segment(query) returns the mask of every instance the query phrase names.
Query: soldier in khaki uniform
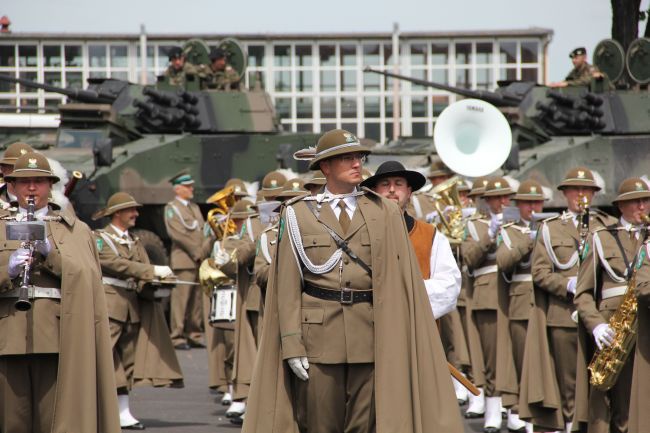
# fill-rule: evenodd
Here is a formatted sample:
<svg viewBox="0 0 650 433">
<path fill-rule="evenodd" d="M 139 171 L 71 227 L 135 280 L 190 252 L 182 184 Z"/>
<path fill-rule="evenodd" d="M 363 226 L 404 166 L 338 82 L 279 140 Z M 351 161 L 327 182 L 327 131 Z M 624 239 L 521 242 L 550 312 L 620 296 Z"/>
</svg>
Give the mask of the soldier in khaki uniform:
<svg viewBox="0 0 650 433">
<path fill-rule="evenodd" d="M 401 211 L 396 204 L 365 190 L 355 189 L 361 180 L 361 166 L 369 150 L 352 134 L 343 130 L 332 130 L 320 137 L 310 169 L 320 168 L 328 181 L 322 192 L 314 196 L 307 195 L 288 201 L 281 221 L 276 265 L 271 270 L 266 302 L 267 310 L 255 375 L 247 410 L 243 432 L 282 432 L 306 429 L 311 433 L 341 431 L 373 432 L 378 431 L 435 431 L 462 432 L 449 375 L 420 272 L 408 240 Z M 353 254 L 343 253 L 347 247 Z"/>
<path fill-rule="evenodd" d="M 149 341 L 153 341 L 156 352 L 161 352 L 164 356 L 149 356 L 147 364 L 155 364 L 161 361 L 171 360 L 172 377 L 165 377 L 166 373 L 161 374 L 157 371 L 150 377 L 143 378 L 157 386 L 171 385 L 182 381 L 182 376 L 168 332 L 151 332 L 164 329 L 165 323 L 162 307 L 154 301 L 154 288 L 147 283 L 155 279 L 160 280 L 174 276 L 172 270 L 167 266 L 151 265 L 143 244 L 128 231 L 134 227 L 140 205 L 128 193 L 118 192 L 110 197 L 105 208 L 96 214 L 93 218 L 110 217 L 110 223 L 103 229 L 95 232 L 99 254 L 108 309 L 118 398 L 120 409 L 120 422 L 122 429 L 143 430 L 144 426 L 131 414 L 129 406 L 129 393 L 134 383 L 134 373 L 137 356 L 136 349 L 145 349 Z M 140 359 L 144 358 L 143 354 L 139 354 Z"/>
<path fill-rule="evenodd" d="M 168 234 L 172 240 L 171 253 L 171 267 L 178 278 L 185 281 L 198 281 L 198 268 L 203 260 L 209 253 L 211 246 L 211 238 L 204 235 L 204 220 L 198 205 L 192 202 L 194 181 L 188 172 L 183 171 L 170 179 L 177 197 L 165 206 L 165 223 Z M 199 286 L 183 285 L 178 285 L 172 290 L 171 299 L 171 318 L 170 322 L 172 342 L 177 349 L 188 350 L 191 345 L 203 348 L 202 336 L 203 332 L 202 307 L 202 294 Z"/>
<path fill-rule="evenodd" d="M 20 142 L 15 142 L 8 146 L 4 153 L 0 162 L 0 171 L 2 174 L 3 178 L 12 173 L 14 168 L 15 162 L 18 158 L 26 153 L 33 152 L 33 148 L 26 143 Z M 0 206 L 4 209 L 10 207 L 10 203 L 16 199 L 11 184 L 5 181 L 0 188 Z"/>
<path fill-rule="evenodd" d="M 323 174 L 320 170 L 313 171 L 310 179 L 304 183 L 304 187 L 313 195 L 319 192 L 326 183 L 326 180 Z"/>
<path fill-rule="evenodd" d="M 596 183 L 590 170 L 583 167 L 577 167 L 568 171 L 564 179 L 557 188 L 566 196 L 568 209 L 561 216 L 544 222 L 541 226 L 534 250 L 532 275 L 536 290 L 543 290 L 548 300 L 546 315 L 550 352 L 553 357 L 562 403 L 562 410 L 566 428 L 570 429 L 574 412 L 576 376 L 577 331 L 576 323 L 571 316 L 574 309 L 573 302 L 579 265 L 579 255 L 577 249 L 581 241 L 579 229 L 580 219 L 580 198 L 584 196 L 590 203 L 595 193 L 601 189 Z M 592 210 L 589 215 L 589 229 L 593 230 L 611 223 L 611 217 Z"/>
<path fill-rule="evenodd" d="M 497 432 L 501 426 L 501 401 L 500 392 L 497 388 L 497 358 L 498 328 L 497 324 L 498 294 L 500 284 L 504 284 L 499 274 L 496 259 L 497 239 L 503 220 L 502 208 L 510 204 L 510 197 L 513 193 L 507 181 L 499 177 L 488 180 L 483 195 L 490 212 L 489 219 L 470 219 L 467 224 L 468 238 L 462 243 L 461 248 L 464 263 L 467 267 L 469 275 L 474 278 L 470 303 L 468 307 L 471 311 L 470 323 L 476 327 L 480 340 L 484 364 L 486 406 L 484 428 L 484 432 L 489 433 Z M 519 430 L 524 428 L 524 424 L 513 412 L 508 420 L 508 429 Z"/>
<path fill-rule="evenodd" d="M 613 202 L 622 215 L 616 223 L 595 229 L 586 249 L 586 256 L 580 268 L 576 290 L 575 302 L 580 320 L 592 337 L 592 341 L 598 349 L 610 346 L 614 341 L 614 332 L 608 323 L 609 319 L 618 308 L 627 288 L 642 240 L 643 223 L 650 210 L 650 191 L 645 181 L 640 178 L 629 178 L 622 182 L 619 188 L 619 194 Z M 604 392 L 593 388 L 589 389 L 588 411 L 588 433 L 624 433 L 628 431 L 628 419 L 634 359 L 634 351 L 628 358 L 614 386 L 608 391 Z M 580 345 L 587 349 L 581 362 L 588 363 L 591 359 L 589 347 Z"/>
<path fill-rule="evenodd" d="M 16 433 L 84 432 L 118 433 L 120 429 L 107 312 L 101 281 L 101 272 L 94 239 L 89 228 L 72 214 L 48 202 L 52 185 L 60 180 L 52 173 L 47 159 L 38 152 L 21 155 L 15 162 L 15 170 L 5 178 L 12 184 L 19 208 L 6 211 L 5 217 L 23 221 L 27 216 L 29 195 L 34 198 L 34 218 L 45 223 L 47 230 L 47 239 L 36 243 L 29 276 L 31 310 L 19 311 L 15 306 L 22 281 L 25 264 L 30 260 L 29 251 L 17 241 L 6 239 L 6 221 L 0 222 L 0 339 L 0 431 Z"/>
</svg>

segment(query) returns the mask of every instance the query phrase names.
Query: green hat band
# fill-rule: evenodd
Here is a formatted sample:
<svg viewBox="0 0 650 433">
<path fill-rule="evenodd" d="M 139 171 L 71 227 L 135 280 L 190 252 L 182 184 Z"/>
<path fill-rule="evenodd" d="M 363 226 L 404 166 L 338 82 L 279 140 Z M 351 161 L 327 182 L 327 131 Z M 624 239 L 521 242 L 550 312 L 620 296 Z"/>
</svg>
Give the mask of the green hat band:
<svg viewBox="0 0 650 433">
<path fill-rule="evenodd" d="M 185 175 L 183 175 L 176 178 L 172 181 L 172 184 L 175 185 L 183 184 L 189 182 L 193 182 L 191 175 L 187 174 Z"/>
</svg>

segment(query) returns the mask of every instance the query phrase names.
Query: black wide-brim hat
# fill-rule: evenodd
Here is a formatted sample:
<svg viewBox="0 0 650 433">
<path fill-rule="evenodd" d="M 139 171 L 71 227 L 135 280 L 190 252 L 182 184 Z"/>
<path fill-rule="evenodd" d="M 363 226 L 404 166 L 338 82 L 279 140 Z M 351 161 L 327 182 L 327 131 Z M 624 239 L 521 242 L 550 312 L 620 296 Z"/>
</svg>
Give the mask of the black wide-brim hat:
<svg viewBox="0 0 650 433">
<path fill-rule="evenodd" d="M 367 187 L 372 189 L 380 179 L 387 177 L 402 177 L 406 178 L 408 184 L 414 192 L 418 190 L 424 186 L 426 182 L 426 179 L 424 175 L 416 171 L 408 170 L 398 161 L 386 161 L 378 167 L 374 175 L 369 177 L 360 183 L 361 186 Z"/>
</svg>

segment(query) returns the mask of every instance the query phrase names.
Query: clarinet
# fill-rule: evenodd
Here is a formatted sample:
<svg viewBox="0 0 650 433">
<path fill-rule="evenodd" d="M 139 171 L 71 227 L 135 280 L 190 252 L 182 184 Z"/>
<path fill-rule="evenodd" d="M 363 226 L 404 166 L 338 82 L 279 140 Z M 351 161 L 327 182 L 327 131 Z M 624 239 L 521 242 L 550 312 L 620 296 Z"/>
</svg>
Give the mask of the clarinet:
<svg viewBox="0 0 650 433">
<path fill-rule="evenodd" d="M 22 243 L 21 247 L 29 250 L 29 258 L 24 267 L 22 275 L 21 283 L 18 294 L 18 299 L 15 303 L 15 308 L 20 311 L 28 311 L 31 309 L 32 305 L 29 299 L 30 276 L 31 270 L 31 264 L 35 248 L 35 242 L 30 240 Z M 27 199 L 27 221 L 34 221 L 35 201 L 34 196 L 29 196 Z"/>
</svg>

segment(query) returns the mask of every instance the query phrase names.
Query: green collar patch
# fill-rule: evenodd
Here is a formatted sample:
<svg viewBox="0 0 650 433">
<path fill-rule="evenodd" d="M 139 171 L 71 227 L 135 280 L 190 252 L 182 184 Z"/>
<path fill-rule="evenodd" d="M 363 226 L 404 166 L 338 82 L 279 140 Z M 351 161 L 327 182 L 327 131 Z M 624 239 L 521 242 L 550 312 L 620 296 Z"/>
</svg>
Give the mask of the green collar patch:
<svg viewBox="0 0 650 433">
<path fill-rule="evenodd" d="M 166 217 L 169 219 L 173 218 L 174 214 L 173 210 L 170 208 L 168 208 L 166 213 Z"/>
<path fill-rule="evenodd" d="M 585 260 L 587 255 L 589 251 L 589 243 L 585 243 L 584 249 L 583 249 L 581 257 L 581 261 L 583 261 Z"/>
<path fill-rule="evenodd" d="M 284 233 L 285 221 L 283 217 L 281 217 L 279 223 L 278 242 L 282 239 L 283 233 Z"/>
<path fill-rule="evenodd" d="M 97 248 L 100 252 L 102 250 L 104 243 L 103 239 L 100 237 L 99 237 L 95 239 L 97 240 L 96 241 Z"/>
</svg>

